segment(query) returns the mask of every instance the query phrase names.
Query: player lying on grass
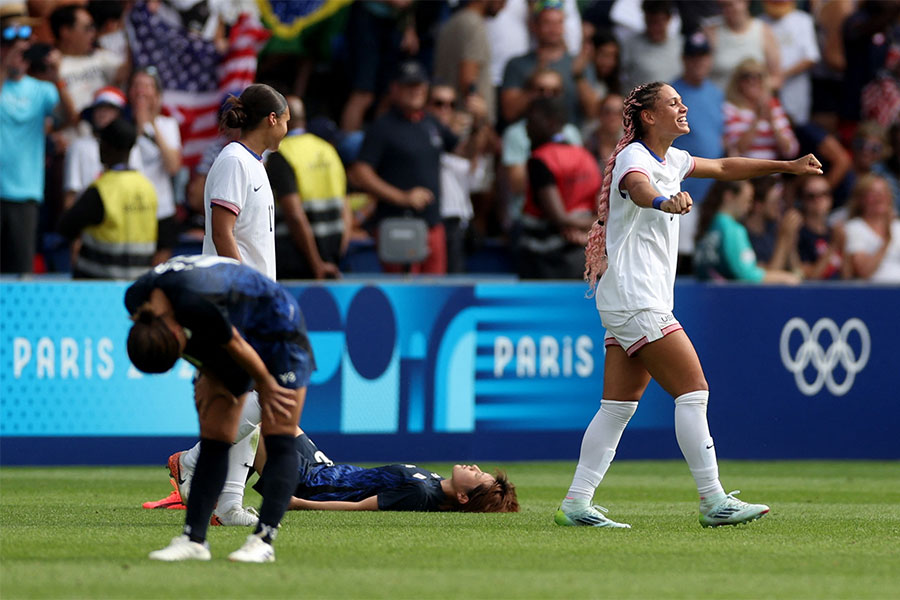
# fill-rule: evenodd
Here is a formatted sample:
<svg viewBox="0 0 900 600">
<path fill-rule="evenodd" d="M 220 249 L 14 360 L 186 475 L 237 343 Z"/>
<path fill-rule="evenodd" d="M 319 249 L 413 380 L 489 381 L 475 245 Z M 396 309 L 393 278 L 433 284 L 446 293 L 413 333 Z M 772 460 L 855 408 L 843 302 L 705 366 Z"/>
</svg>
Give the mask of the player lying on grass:
<svg viewBox="0 0 900 600">
<path fill-rule="evenodd" d="M 345 464 L 333 464 L 301 429 L 297 427 L 296 449 L 299 462 L 298 479 L 288 510 L 383 510 L 406 511 L 518 512 L 519 508 L 515 487 L 500 470 L 493 475 L 484 472 L 475 465 L 454 465 L 450 479 L 446 479 L 435 473 L 410 464 L 397 464 L 368 468 Z M 262 477 L 253 487 L 259 491 L 265 489 L 264 466 L 266 462 L 265 445 L 261 443 L 258 447 L 254 468 Z M 169 497 L 156 503 L 145 503 L 145 508 L 181 508 L 178 486 L 172 481 L 175 490 Z"/>
</svg>

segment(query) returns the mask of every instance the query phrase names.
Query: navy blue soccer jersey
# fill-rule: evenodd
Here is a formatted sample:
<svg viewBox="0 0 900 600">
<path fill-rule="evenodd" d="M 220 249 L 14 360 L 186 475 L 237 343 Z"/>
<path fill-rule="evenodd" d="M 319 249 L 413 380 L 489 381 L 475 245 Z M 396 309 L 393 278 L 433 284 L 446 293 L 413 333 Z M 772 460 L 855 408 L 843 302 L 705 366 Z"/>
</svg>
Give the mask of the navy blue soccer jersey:
<svg viewBox="0 0 900 600">
<path fill-rule="evenodd" d="M 183 356 L 198 367 L 207 367 L 217 372 L 236 395 L 247 391 L 237 389 L 249 385 L 227 375 L 235 366 L 220 348 L 232 338 L 232 324 L 260 356 L 274 376 L 282 374 L 284 360 L 308 363 L 307 372 L 315 368 L 303 316 L 295 299 L 280 285 L 255 270 L 229 258 L 202 255 L 174 257 L 143 275 L 128 288 L 125 295 L 125 306 L 131 315 L 148 300 L 154 287 L 161 289 L 172 304 L 175 318 L 190 334 Z M 289 383 L 281 379 L 280 384 L 290 387 L 298 387 Z M 304 379 L 297 373 L 297 380 Z"/>
<path fill-rule="evenodd" d="M 331 466 L 316 463 L 304 470 L 302 464 L 299 482 L 294 493 L 295 497 L 316 501 L 360 501 L 376 495 L 379 510 L 408 511 L 438 511 L 446 501 L 446 496 L 441 487 L 442 476 L 409 464 L 397 464 L 371 468 L 342 464 Z"/>
</svg>

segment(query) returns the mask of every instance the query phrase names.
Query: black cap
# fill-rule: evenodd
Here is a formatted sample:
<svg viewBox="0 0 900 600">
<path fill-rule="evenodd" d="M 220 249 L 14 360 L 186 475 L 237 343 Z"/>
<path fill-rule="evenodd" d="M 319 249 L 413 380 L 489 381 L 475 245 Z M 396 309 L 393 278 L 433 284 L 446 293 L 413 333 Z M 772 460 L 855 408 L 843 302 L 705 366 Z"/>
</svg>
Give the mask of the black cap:
<svg viewBox="0 0 900 600">
<path fill-rule="evenodd" d="M 708 37 L 701 31 L 696 31 L 685 39 L 683 51 L 683 56 L 697 56 L 711 53 L 711 48 Z"/>
<path fill-rule="evenodd" d="M 427 83 L 429 79 L 428 75 L 423 66 L 418 61 L 412 60 L 408 60 L 401 63 L 400 64 L 394 78 L 394 82 L 404 85 Z"/>
</svg>

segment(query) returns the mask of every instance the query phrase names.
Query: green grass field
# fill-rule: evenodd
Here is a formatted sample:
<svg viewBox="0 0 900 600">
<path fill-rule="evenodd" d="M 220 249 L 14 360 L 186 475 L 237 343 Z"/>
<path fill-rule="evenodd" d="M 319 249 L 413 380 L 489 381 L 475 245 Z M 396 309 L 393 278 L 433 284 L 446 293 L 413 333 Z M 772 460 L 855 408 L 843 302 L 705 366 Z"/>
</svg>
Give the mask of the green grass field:
<svg viewBox="0 0 900 600">
<path fill-rule="evenodd" d="M 507 465 L 510 478 L 517 484 L 523 512 L 509 515 L 291 512 L 286 517 L 276 544 L 278 562 L 268 565 L 231 564 L 225 556 L 241 544 L 249 530 L 217 527 L 210 530 L 212 562 L 161 564 L 146 559 L 147 552 L 161 547 L 180 532 L 184 511 L 142 510 L 140 504 L 169 492 L 164 468 L 1 468 L 0 479 L 0 598 L 161 598 L 172 600 L 191 598 L 721 598 L 900 598 L 900 462 L 722 462 L 721 475 L 728 491 L 740 486 L 745 500 L 769 503 L 773 511 L 765 518 L 746 526 L 703 529 L 697 523 L 695 489 L 683 462 L 620 462 L 614 464 L 597 500 L 611 509 L 610 517 L 632 523 L 631 531 L 555 527 L 551 517 L 570 479 L 574 463 L 524 463 Z M 449 465 L 427 465 L 440 473 L 449 473 Z M 248 503 L 258 503 L 259 497 L 249 490 Z"/>
</svg>

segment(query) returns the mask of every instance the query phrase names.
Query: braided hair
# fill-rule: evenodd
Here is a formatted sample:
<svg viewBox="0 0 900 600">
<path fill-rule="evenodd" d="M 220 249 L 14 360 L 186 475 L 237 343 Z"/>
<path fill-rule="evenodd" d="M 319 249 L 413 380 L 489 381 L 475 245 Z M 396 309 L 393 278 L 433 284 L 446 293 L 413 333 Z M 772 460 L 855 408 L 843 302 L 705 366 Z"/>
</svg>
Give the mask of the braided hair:
<svg viewBox="0 0 900 600">
<path fill-rule="evenodd" d="M 616 146 L 608 160 L 604 173 L 603 181 L 598 200 L 597 220 L 592 227 L 585 251 L 586 263 L 584 278 L 589 284 L 588 297 L 593 296 L 598 278 L 607 270 L 608 258 L 606 252 L 606 223 L 609 213 L 609 200 L 613 169 L 617 155 L 629 144 L 644 137 L 643 123 L 640 116 L 641 110 L 651 110 L 655 105 L 659 91 L 666 83 L 658 81 L 637 86 L 629 94 L 624 102 L 623 118 L 624 134 Z"/>
</svg>

